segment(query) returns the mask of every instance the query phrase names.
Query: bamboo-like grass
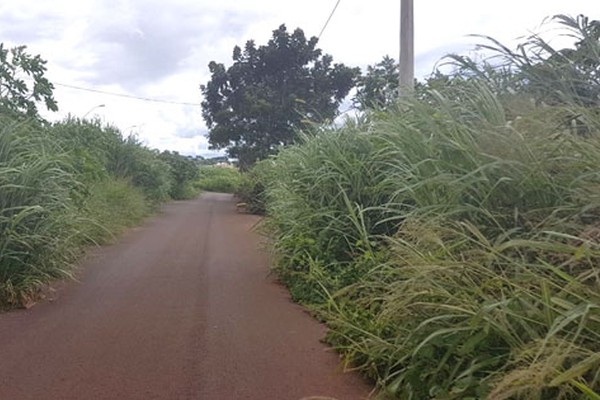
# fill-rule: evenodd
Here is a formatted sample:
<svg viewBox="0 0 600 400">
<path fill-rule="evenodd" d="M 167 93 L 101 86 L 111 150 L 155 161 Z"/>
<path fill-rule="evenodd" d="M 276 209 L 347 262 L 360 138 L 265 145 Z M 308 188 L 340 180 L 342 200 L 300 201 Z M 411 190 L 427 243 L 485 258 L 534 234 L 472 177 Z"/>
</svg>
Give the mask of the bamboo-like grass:
<svg viewBox="0 0 600 400">
<path fill-rule="evenodd" d="M 43 287 L 54 280 L 71 276 L 74 264 L 87 245 L 107 242 L 125 228 L 138 223 L 169 196 L 169 191 L 173 184 L 173 172 L 168 164 L 159 158 L 158 152 L 145 148 L 134 138 L 124 138 L 116 128 L 102 125 L 99 121 L 88 121 L 69 118 L 53 125 L 1 115 L 0 120 L 0 309 L 22 306 L 35 301 Z"/>
<path fill-rule="evenodd" d="M 474 78 L 445 91 L 428 92 L 426 100 L 406 99 L 395 110 L 372 114 L 358 123 L 304 137 L 304 143 L 284 150 L 273 161 L 267 184 L 268 226 L 273 234 L 278 271 L 296 299 L 313 306 L 330 328 L 327 340 L 345 355 L 349 365 L 362 371 L 381 385 L 387 393 L 401 399 L 561 399 L 598 398 L 600 390 L 600 184 L 600 135 L 597 114 L 575 104 L 542 108 L 528 102 L 517 119 L 510 107 L 520 98 L 500 97 L 492 84 Z M 585 114 L 590 130 L 582 137 L 560 122 L 561 112 Z"/>
<path fill-rule="evenodd" d="M 36 288 L 52 279 L 68 276 L 68 271 L 61 266 L 70 262 L 74 254 L 69 242 L 76 233 L 74 217 L 74 206 L 71 200 L 72 194 L 78 190 L 80 185 L 70 170 L 63 153 L 44 135 L 40 126 L 32 122 L 17 122 L 11 119 L 1 118 L 0 123 L 0 305 L 9 305 L 27 302 Z"/>
</svg>

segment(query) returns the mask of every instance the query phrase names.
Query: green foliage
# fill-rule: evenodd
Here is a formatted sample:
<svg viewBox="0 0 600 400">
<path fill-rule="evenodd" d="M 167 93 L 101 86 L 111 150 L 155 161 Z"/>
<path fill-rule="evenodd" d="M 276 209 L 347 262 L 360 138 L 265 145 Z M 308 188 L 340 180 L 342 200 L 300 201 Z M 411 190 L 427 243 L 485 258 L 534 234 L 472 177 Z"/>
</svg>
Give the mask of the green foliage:
<svg viewBox="0 0 600 400">
<path fill-rule="evenodd" d="M 69 117 L 63 121 L 52 124 L 49 128 L 47 134 L 59 145 L 69 159 L 69 163 L 77 175 L 85 182 L 93 182 L 105 179 L 110 176 L 109 166 L 112 162 L 111 150 L 119 146 L 122 141 L 121 135 L 116 129 L 109 127 L 103 127 L 99 121 L 90 121 Z"/>
<path fill-rule="evenodd" d="M 396 61 L 389 56 L 385 56 L 382 61 L 372 66 L 368 66 L 366 74 L 361 76 L 358 80 L 357 87 L 357 92 L 354 99 L 354 104 L 359 110 L 376 109 L 386 108 L 394 104 L 398 96 L 399 78 L 399 67 Z"/>
<path fill-rule="evenodd" d="M 0 42 L 0 111 L 14 115 L 23 115 L 30 118 L 38 118 L 38 112 L 36 102 L 43 101 L 47 109 L 53 111 L 58 111 L 57 103 L 53 97 L 53 85 L 44 77 L 46 61 L 38 55 L 32 56 L 26 52 L 26 46 L 20 46 L 9 49 L 5 48 L 4 44 Z M 33 80 L 33 87 L 29 87 L 27 81 Z"/>
<path fill-rule="evenodd" d="M 193 187 L 193 183 L 199 178 L 199 171 L 197 162 L 176 152 L 163 151 L 159 156 L 160 159 L 166 162 L 169 166 L 172 179 L 172 184 L 169 194 L 171 198 L 177 200 L 193 198 L 198 193 Z"/>
<path fill-rule="evenodd" d="M 253 214 L 264 215 L 266 210 L 265 189 L 265 182 L 270 179 L 270 171 L 272 170 L 271 161 L 268 159 L 256 163 L 251 169 L 242 173 L 240 182 L 235 193 L 236 197 L 243 203 L 245 204 L 245 211 Z"/>
<path fill-rule="evenodd" d="M 436 87 L 383 112 L 369 113 L 363 121 L 348 123 L 341 129 L 307 135 L 303 143 L 284 150 L 270 162 L 272 169 L 266 176 L 267 226 L 273 235 L 278 272 L 297 300 L 310 304 L 330 328 L 328 339 L 351 364 L 378 382 L 390 395 L 400 399 L 577 399 L 600 392 L 600 279 L 597 266 L 600 261 L 600 177 L 597 166 L 600 161 L 600 121 L 596 111 L 573 104 L 541 108 L 517 94 L 497 93 L 498 87 L 488 81 L 467 76 L 463 79 L 436 80 Z M 555 123 L 565 112 L 581 114 L 590 128 L 586 135 L 573 135 L 567 126 Z M 520 118 L 512 116 L 517 108 Z"/>
<path fill-rule="evenodd" d="M 245 170 L 257 161 L 275 153 L 279 147 L 295 143 L 295 129 L 304 127 L 308 121 L 321 122 L 334 117 L 341 102 L 353 86 L 359 71 L 340 64 L 333 64 L 333 57 L 323 54 L 317 47 L 317 37 L 307 40 L 301 28 L 289 34 L 285 25 L 281 25 L 273 34 L 267 45 L 257 47 L 253 41 L 248 41 L 243 50 L 236 46 L 233 52 L 233 65 L 228 68 L 213 61 L 209 65 L 212 80 L 200 87 L 205 99 L 202 104 L 204 118 L 210 130 L 209 139 L 211 146 L 216 149 L 227 148 L 230 156 L 238 159 L 241 170 Z"/>
<path fill-rule="evenodd" d="M 579 106 L 592 107 L 600 104 L 600 21 L 592 20 L 582 15 L 575 18 L 564 15 L 557 15 L 552 20 L 557 22 L 565 31 L 564 35 L 573 39 L 575 43 L 573 48 L 556 49 L 540 35 L 534 34 L 513 50 L 494 39 L 486 36 L 480 36 L 488 41 L 478 47 L 493 54 L 479 63 L 468 57 L 454 55 L 450 57 L 459 68 L 457 74 L 475 76 L 486 80 L 501 92 L 516 92 L 532 96 L 538 104 L 556 105 L 561 104 L 573 104 Z"/>
<path fill-rule="evenodd" d="M 0 308 L 18 306 L 36 298 L 41 287 L 54 279 L 70 276 L 71 266 L 87 244 L 104 242 L 125 228 L 137 223 L 162 201 L 168 199 L 171 188 L 177 183 L 170 165 L 159 158 L 158 152 L 145 148 L 134 138 L 124 138 L 116 128 L 102 125 L 99 121 L 88 121 L 69 118 L 64 121 L 50 125 L 16 116 L 4 117 L 0 117 Z"/>
<path fill-rule="evenodd" d="M 129 179 L 132 184 L 142 190 L 147 197 L 157 204 L 163 202 L 169 198 L 169 193 L 173 184 L 170 168 L 169 164 L 158 157 L 158 151 L 148 149 L 141 144 L 135 137 L 130 136 L 120 140 L 109 151 L 110 156 L 108 166 L 108 170 L 110 174 L 118 178 Z"/>
<path fill-rule="evenodd" d="M 76 211 L 70 195 L 80 190 L 79 184 L 70 171 L 64 155 L 43 132 L 41 126 L 31 122 L 17 122 L 13 119 L 2 117 L 0 121 L 0 308 L 7 304 L 16 304 L 25 301 L 34 294 L 35 288 L 51 279 L 68 275 L 67 271 L 61 267 L 72 259 L 74 251 L 71 247 L 71 237 L 76 234 Z"/>
<path fill-rule="evenodd" d="M 172 173 L 170 165 L 160 157 L 158 152 L 145 147 L 134 137 L 123 137 L 122 133 L 115 127 L 109 125 L 103 126 L 100 121 L 92 121 L 67 118 L 66 120 L 52 125 L 49 132 L 61 145 L 70 157 L 70 163 L 85 182 L 92 182 L 109 177 L 124 179 L 142 190 L 148 198 L 157 204 L 168 199 L 173 186 L 178 183 Z"/>
<path fill-rule="evenodd" d="M 241 178 L 239 171 L 231 167 L 207 166 L 202 166 L 199 170 L 199 178 L 196 183 L 196 186 L 201 189 L 206 191 L 224 193 L 235 193 L 239 187 Z"/>
<path fill-rule="evenodd" d="M 82 216 L 86 222 L 80 228 L 79 237 L 86 242 L 102 243 L 110 240 L 126 228 L 139 224 L 143 218 L 149 215 L 152 210 L 151 203 L 141 190 L 132 186 L 128 181 L 121 179 L 104 179 L 91 184 L 88 188 L 88 193 L 81 207 Z"/>
</svg>

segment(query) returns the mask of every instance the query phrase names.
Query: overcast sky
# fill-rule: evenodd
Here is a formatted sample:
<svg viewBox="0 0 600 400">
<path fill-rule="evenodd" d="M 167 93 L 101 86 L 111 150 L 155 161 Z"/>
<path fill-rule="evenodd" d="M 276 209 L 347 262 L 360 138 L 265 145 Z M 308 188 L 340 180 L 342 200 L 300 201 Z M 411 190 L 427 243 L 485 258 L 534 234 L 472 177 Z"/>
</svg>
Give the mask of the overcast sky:
<svg viewBox="0 0 600 400">
<path fill-rule="evenodd" d="M 51 120 L 62 119 L 66 115 L 98 117 L 119 127 L 126 134 L 135 133 L 148 147 L 173 150 L 186 154 L 210 155 L 200 107 L 138 100 L 71 88 L 66 85 L 138 97 L 184 103 L 199 104 L 202 100 L 199 86 L 210 78 L 207 65 L 212 60 L 230 65 L 233 47 L 253 38 L 258 45 L 266 43 L 274 29 L 284 22 L 290 31 L 300 26 L 308 36 L 318 36 L 337 0 L 306 0 L 300 1 L 252 0 L 0 0 L 0 41 L 8 45 L 27 45 L 30 53 L 39 54 L 48 61 L 47 77 L 56 85 L 55 96 L 61 111 L 44 115 Z M 507 43 L 531 32 L 551 31 L 548 26 L 539 27 L 544 18 L 555 14 L 586 15 L 593 19 L 600 19 L 600 0 L 508 0 L 500 1 L 478 0 L 415 0 L 415 51 L 417 76 L 430 74 L 436 62 L 447 53 L 469 51 L 477 41 L 468 34 L 486 34 Z M 385 54 L 397 58 L 399 43 L 399 0 L 342 0 L 321 38 L 319 47 L 333 56 L 334 61 L 363 68 L 380 61 Z"/>
</svg>

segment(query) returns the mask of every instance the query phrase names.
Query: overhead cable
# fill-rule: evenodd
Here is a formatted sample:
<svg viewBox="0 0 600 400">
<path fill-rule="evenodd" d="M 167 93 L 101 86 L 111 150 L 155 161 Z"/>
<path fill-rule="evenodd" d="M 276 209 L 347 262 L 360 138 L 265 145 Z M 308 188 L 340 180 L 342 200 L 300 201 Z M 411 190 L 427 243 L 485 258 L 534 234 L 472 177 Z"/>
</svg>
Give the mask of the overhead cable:
<svg viewBox="0 0 600 400">
<path fill-rule="evenodd" d="M 59 83 L 52 83 L 55 85 L 77 90 L 79 90 L 108 95 L 132 99 L 143 101 L 160 103 L 176 105 L 181 105 L 194 106 L 198 107 L 202 105 L 199 103 L 181 102 L 166 100 L 144 97 L 112 92 L 90 88 L 67 84 Z"/>
<path fill-rule="evenodd" d="M 326 21 L 320 32 L 318 36 L 319 41 L 323 33 L 327 27 L 329 23 L 337 9 L 341 1 L 342 0 L 337 0 L 337 1 L 334 7 Z"/>
</svg>

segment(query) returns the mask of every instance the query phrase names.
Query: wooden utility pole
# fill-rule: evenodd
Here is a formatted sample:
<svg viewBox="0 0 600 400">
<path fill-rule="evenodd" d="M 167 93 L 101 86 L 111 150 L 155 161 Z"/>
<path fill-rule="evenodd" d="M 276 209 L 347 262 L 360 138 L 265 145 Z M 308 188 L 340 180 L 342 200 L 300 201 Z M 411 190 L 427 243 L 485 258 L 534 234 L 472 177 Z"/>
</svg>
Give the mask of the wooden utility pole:
<svg viewBox="0 0 600 400">
<path fill-rule="evenodd" d="M 400 47 L 399 70 L 399 75 L 400 93 L 402 94 L 414 91 L 414 23 L 413 0 L 401 0 L 400 15 Z"/>
</svg>

